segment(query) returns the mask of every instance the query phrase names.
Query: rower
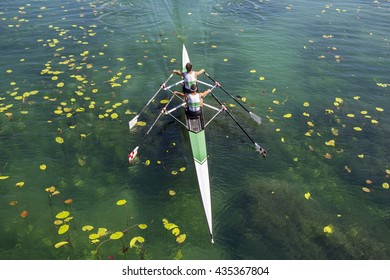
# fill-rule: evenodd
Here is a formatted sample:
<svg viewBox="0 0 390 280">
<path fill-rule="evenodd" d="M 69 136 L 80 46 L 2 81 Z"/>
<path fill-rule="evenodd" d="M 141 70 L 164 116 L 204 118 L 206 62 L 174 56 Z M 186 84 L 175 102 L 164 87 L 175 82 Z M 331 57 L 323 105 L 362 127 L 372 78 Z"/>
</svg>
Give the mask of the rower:
<svg viewBox="0 0 390 280">
<path fill-rule="evenodd" d="M 187 105 L 186 113 L 189 118 L 195 118 L 202 114 L 203 100 L 203 98 L 212 91 L 209 89 L 203 92 L 198 92 L 198 87 L 194 84 L 192 84 L 190 89 L 190 93 L 186 94 L 176 91 L 173 93 L 178 95 L 185 96 L 185 98 Z"/>
<path fill-rule="evenodd" d="M 185 72 L 183 72 L 179 70 L 173 70 L 172 73 L 176 74 L 183 77 L 184 80 L 183 91 L 185 94 L 191 93 L 191 86 L 193 85 L 197 86 L 197 77 L 205 72 L 204 68 L 199 71 L 195 71 L 191 68 L 193 68 L 192 63 L 188 62 L 185 67 L 187 71 Z"/>
</svg>

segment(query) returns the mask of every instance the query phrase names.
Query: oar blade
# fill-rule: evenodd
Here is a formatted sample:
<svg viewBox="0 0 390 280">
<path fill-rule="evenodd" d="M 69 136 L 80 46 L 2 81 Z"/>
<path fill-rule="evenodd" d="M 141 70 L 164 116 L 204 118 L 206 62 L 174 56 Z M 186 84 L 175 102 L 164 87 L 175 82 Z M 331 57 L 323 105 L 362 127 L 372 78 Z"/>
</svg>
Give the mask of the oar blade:
<svg viewBox="0 0 390 280">
<path fill-rule="evenodd" d="M 249 112 L 252 119 L 258 123 L 260 126 L 261 122 L 261 118 L 253 113 L 251 112 Z"/>
<path fill-rule="evenodd" d="M 138 119 L 139 115 L 137 115 L 130 121 L 129 122 L 129 128 L 130 130 L 135 126 L 138 121 Z"/>
<path fill-rule="evenodd" d="M 137 155 L 139 146 L 138 146 L 128 155 L 128 159 L 129 163 L 133 163 L 132 162 L 136 156 Z"/>
<path fill-rule="evenodd" d="M 260 144 L 255 143 L 255 147 L 256 151 L 257 151 L 264 157 L 268 156 L 267 155 L 267 154 L 266 150 L 259 145 Z"/>
</svg>

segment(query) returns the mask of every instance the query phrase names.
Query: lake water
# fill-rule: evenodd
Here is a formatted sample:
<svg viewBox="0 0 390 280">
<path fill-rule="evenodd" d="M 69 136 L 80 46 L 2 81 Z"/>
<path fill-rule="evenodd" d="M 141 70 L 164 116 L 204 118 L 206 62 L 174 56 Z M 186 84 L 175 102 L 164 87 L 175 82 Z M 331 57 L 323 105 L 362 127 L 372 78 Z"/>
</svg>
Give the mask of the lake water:
<svg viewBox="0 0 390 280">
<path fill-rule="evenodd" d="M 225 1 L 132 1 L 128 0 L 26 1 L 4 0 L 0 2 L 0 217 L 0 259 L 328 259 L 390 259 L 390 150 L 390 123 L 386 115 L 390 110 L 390 1 L 328 1 L 324 4 L 306 0 L 290 1 Z M 135 164 L 129 165 L 127 156 L 139 143 L 161 108 L 160 100 L 169 97 L 169 92 L 161 92 L 140 118 L 147 126 L 138 126 L 129 133 L 128 123 L 153 95 L 173 70 L 181 68 L 181 50 L 184 42 L 196 70 L 203 68 L 232 95 L 246 97 L 245 106 L 263 119 L 260 127 L 220 89 L 215 92 L 251 137 L 269 151 L 266 160 L 260 159 L 251 142 L 226 114 L 221 114 L 206 129 L 212 195 L 215 244 L 211 244 L 201 201 L 187 133 L 182 127 L 164 115 L 142 144 Z M 163 218 L 176 225 L 179 239 L 163 225 Z M 209 95 L 206 101 L 215 104 Z M 114 232 L 125 232 L 123 237 Z M 129 246 L 132 239 L 136 246 Z"/>
</svg>

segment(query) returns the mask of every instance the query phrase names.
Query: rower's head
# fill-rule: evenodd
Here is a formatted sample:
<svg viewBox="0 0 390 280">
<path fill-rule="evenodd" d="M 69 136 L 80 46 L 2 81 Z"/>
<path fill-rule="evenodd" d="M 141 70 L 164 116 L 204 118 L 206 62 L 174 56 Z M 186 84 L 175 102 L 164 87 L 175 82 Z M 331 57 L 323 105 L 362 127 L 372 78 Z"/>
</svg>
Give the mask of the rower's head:
<svg viewBox="0 0 390 280">
<path fill-rule="evenodd" d="M 196 84 L 192 84 L 190 88 L 191 92 L 191 93 L 195 93 L 197 91 L 197 87 Z"/>
<path fill-rule="evenodd" d="M 188 62 L 185 67 L 186 67 L 187 72 L 191 72 L 192 70 L 192 64 L 189 62 Z"/>
</svg>

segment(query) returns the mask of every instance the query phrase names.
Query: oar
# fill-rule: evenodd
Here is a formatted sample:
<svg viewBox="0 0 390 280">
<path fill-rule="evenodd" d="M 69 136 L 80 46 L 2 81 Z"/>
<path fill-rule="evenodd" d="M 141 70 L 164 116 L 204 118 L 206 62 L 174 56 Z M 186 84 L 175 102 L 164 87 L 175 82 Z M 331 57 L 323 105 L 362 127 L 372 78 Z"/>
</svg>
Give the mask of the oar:
<svg viewBox="0 0 390 280">
<path fill-rule="evenodd" d="M 138 121 L 138 119 L 139 117 L 146 108 L 154 99 L 160 91 L 164 88 L 166 83 L 172 78 L 173 74 L 173 72 L 168 78 L 160 87 L 158 90 L 147 103 L 143 108 L 129 123 L 129 129 L 131 129 L 135 126 Z"/>
<path fill-rule="evenodd" d="M 137 155 L 138 151 L 139 148 L 151 131 L 157 122 L 163 114 L 165 114 L 166 109 L 167 107 L 174 97 L 174 95 L 172 95 L 167 103 L 161 111 L 160 113 L 148 130 L 141 140 L 139 144 L 136 147 L 128 156 L 129 163 L 131 163 Z"/>
<path fill-rule="evenodd" d="M 255 146 L 256 151 L 257 151 L 264 157 L 266 157 L 267 153 L 265 149 L 261 147 L 258 143 L 255 142 L 252 138 L 238 122 L 222 102 L 216 97 L 214 93 L 210 92 L 210 93 L 214 98 L 224 109 L 232 119 L 244 133 L 250 140 Z"/>
<path fill-rule="evenodd" d="M 214 79 L 206 72 L 205 71 L 205 75 L 211 80 L 215 83 L 227 94 L 238 104 L 247 112 L 250 114 L 251 118 L 257 122 L 259 124 L 261 124 L 261 118 L 250 111 L 244 106 L 233 96 L 229 93 Z"/>
</svg>

